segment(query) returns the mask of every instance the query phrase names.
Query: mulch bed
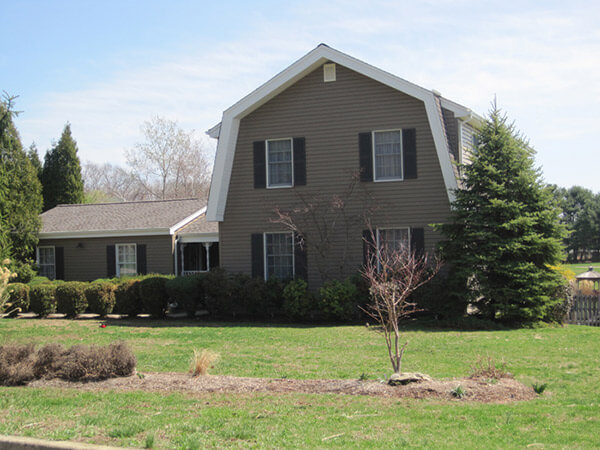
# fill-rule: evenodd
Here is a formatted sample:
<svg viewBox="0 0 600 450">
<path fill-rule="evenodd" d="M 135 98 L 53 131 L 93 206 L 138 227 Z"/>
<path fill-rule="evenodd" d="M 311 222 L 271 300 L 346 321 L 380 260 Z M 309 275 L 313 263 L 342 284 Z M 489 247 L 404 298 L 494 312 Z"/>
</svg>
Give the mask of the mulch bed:
<svg viewBox="0 0 600 450">
<path fill-rule="evenodd" d="M 141 375 L 90 382 L 74 382 L 57 379 L 37 380 L 28 384 L 32 387 L 70 388 L 89 391 L 105 390 L 128 391 L 137 390 L 166 393 L 177 392 L 197 394 L 212 393 L 236 393 L 240 394 L 257 393 L 293 393 L 363 395 L 393 398 L 439 399 L 488 403 L 507 403 L 534 399 L 536 395 L 532 388 L 526 386 L 511 378 L 503 378 L 492 383 L 482 379 L 460 379 L 427 381 L 394 387 L 375 381 L 341 380 L 306 380 L 255 378 L 212 375 L 193 377 L 187 373 L 145 373 Z M 466 393 L 462 399 L 457 399 L 449 392 L 460 385 Z"/>
</svg>

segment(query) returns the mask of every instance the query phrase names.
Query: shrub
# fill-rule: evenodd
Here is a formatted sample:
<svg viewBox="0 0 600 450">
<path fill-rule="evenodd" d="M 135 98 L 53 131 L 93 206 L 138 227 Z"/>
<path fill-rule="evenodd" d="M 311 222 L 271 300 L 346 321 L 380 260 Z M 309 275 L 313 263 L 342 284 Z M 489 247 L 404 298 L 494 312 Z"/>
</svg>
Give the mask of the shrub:
<svg viewBox="0 0 600 450">
<path fill-rule="evenodd" d="M 137 279 L 124 279 L 118 284 L 115 293 L 115 303 L 114 312 L 127 315 L 131 317 L 137 316 L 142 311 L 141 301 L 139 293 L 139 285 L 140 281 Z"/>
<path fill-rule="evenodd" d="M 13 261 L 10 267 L 12 272 L 16 273 L 15 282 L 27 284 L 34 279 L 36 275 L 36 271 L 34 267 L 34 263 L 31 261 L 22 262 L 20 261 Z"/>
<path fill-rule="evenodd" d="M 203 286 L 202 275 L 190 275 L 188 276 L 177 277 L 167 281 L 165 286 L 167 294 L 171 301 L 176 303 L 187 313 L 188 317 L 195 317 L 196 312 L 202 302 L 203 294 Z"/>
<path fill-rule="evenodd" d="M 246 311 L 251 317 L 259 319 L 272 319 L 281 314 L 282 304 L 283 283 L 275 277 L 273 277 L 266 281 L 261 278 L 256 277 L 247 279 L 244 288 L 244 306 Z"/>
<path fill-rule="evenodd" d="M 42 284 L 45 284 L 52 283 L 52 282 L 49 278 L 41 276 L 36 276 L 30 282 L 26 283 L 31 287 Z"/>
<path fill-rule="evenodd" d="M 313 296 L 308 290 L 307 282 L 302 279 L 296 279 L 291 281 L 284 287 L 282 295 L 283 299 L 283 304 L 282 309 L 284 314 L 291 319 L 307 319 L 315 306 L 315 301 Z"/>
<path fill-rule="evenodd" d="M 418 309 L 423 311 L 423 315 L 430 316 L 438 320 L 453 320 L 465 316 L 467 305 L 466 287 L 463 291 L 456 285 L 460 282 L 453 277 L 450 270 L 440 271 L 430 282 L 417 289 L 411 296 L 409 301 L 416 303 Z M 462 291 L 465 294 L 456 294 Z"/>
<path fill-rule="evenodd" d="M 22 385 L 34 379 L 57 377 L 72 381 L 84 381 L 97 380 L 115 377 L 130 376 L 133 372 L 136 365 L 135 357 L 125 342 L 117 342 L 104 347 L 80 345 L 76 345 L 67 350 L 60 344 L 49 344 L 41 348 L 36 352 L 33 345 L 8 345 L 0 347 L 0 385 Z"/>
<path fill-rule="evenodd" d="M 168 306 L 168 296 L 166 290 L 166 284 L 168 280 L 167 276 L 157 275 L 150 275 L 139 281 L 139 293 L 142 306 L 142 312 L 150 314 L 159 317 L 164 317 Z"/>
<path fill-rule="evenodd" d="M 30 290 L 29 286 L 25 284 L 21 283 L 12 283 L 7 286 L 8 297 L 8 301 L 11 305 L 10 309 L 14 311 L 13 314 L 15 315 L 19 312 L 25 312 L 29 310 L 30 300 L 29 294 Z"/>
<path fill-rule="evenodd" d="M 475 364 L 471 367 L 471 371 L 470 378 L 483 378 L 491 380 L 497 380 L 503 378 L 512 378 L 512 375 L 506 371 L 506 365 L 503 361 L 501 364 L 497 365 L 489 355 L 486 359 L 480 357 Z"/>
<path fill-rule="evenodd" d="M 355 284 L 350 281 L 350 279 L 347 279 L 342 282 L 336 280 L 328 282 L 319 290 L 319 309 L 325 314 L 328 319 L 347 321 L 358 318 L 358 306 L 359 302 L 358 297 L 359 293 Z"/>
<path fill-rule="evenodd" d="M 211 315 L 218 316 L 222 316 L 231 312 L 233 308 L 231 284 L 229 278 L 223 269 L 216 269 L 207 273 L 203 279 L 203 290 L 205 295 L 204 299 L 206 308 Z"/>
<path fill-rule="evenodd" d="M 48 315 L 56 312 L 57 301 L 56 300 L 56 286 L 52 284 L 41 284 L 30 287 L 30 310 L 42 317 L 46 317 Z"/>
<path fill-rule="evenodd" d="M 115 292 L 117 288 L 115 284 L 105 281 L 95 281 L 87 286 L 85 290 L 85 294 L 89 307 L 90 312 L 102 315 L 103 316 L 112 312 L 114 308 L 116 300 Z"/>
<path fill-rule="evenodd" d="M 573 281 L 571 281 L 562 286 L 557 289 L 556 296 L 560 301 L 555 304 L 548 312 L 544 320 L 548 322 L 552 322 L 561 324 L 565 323 L 574 304 L 575 300 L 575 294 L 576 288 Z"/>
<path fill-rule="evenodd" d="M 85 291 L 88 284 L 83 282 L 72 281 L 74 282 L 66 282 L 57 286 L 56 290 L 57 312 L 65 314 L 68 317 L 73 317 L 86 311 L 88 304 L 85 294 Z"/>
<path fill-rule="evenodd" d="M 194 350 L 194 354 L 192 358 L 190 369 L 190 373 L 194 376 L 204 375 L 208 374 L 209 369 L 213 368 L 219 358 L 218 354 L 209 350 L 204 349 L 201 351 Z"/>
</svg>

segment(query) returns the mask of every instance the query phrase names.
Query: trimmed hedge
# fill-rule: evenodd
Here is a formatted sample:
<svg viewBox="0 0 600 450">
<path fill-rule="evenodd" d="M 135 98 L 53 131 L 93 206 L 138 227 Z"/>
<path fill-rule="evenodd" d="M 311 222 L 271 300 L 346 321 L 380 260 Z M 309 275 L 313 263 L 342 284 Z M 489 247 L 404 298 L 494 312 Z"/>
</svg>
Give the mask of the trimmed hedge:
<svg viewBox="0 0 600 450">
<path fill-rule="evenodd" d="M 171 302 L 176 302 L 178 306 L 182 308 L 187 314 L 191 318 L 195 317 L 197 310 L 203 306 L 204 288 L 203 275 L 190 275 L 188 276 L 178 277 L 168 280 L 165 285 L 166 292 Z"/>
<path fill-rule="evenodd" d="M 139 285 L 140 281 L 137 279 L 125 279 L 118 284 L 115 293 L 115 302 L 114 313 L 123 314 L 134 317 L 141 313 L 142 307 L 139 292 Z"/>
<path fill-rule="evenodd" d="M 289 319 L 296 320 L 306 320 L 310 318 L 311 313 L 315 308 L 316 304 L 314 296 L 308 290 L 308 286 L 306 281 L 302 279 L 295 279 L 288 283 L 283 290 L 283 300 L 282 311 Z"/>
<path fill-rule="evenodd" d="M 57 286 L 54 284 L 40 284 L 31 287 L 29 295 L 30 297 L 30 311 L 34 312 L 40 316 L 43 317 L 56 312 L 57 303 L 56 298 L 56 292 Z"/>
<path fill-rule="evenodd" d="M 28 285 L 21 283 L 12 283 L 8 285 L 7 290 L 9 297 L 8 301 L 12 306 L 8 309 L 12 311 L 11 316 L 13 316 L 20 312 L 28 312 L 30 304 L 30 299 L 29 295 L 30 291 L 30 287 Z"/>
<path fill-rule="evenodd" d="M 342 281 L 334 280 L 324 284 L 319 291 L 319 299 L 318 304 L 319 310 L 326 315 L 327 319 L 339 321 L 350 321 L 359 317 L 359 292 L 357 286 L 349 279 Z"/>
<path fill-rule="evenodd" d="M 143 278 L 139 283 L 139 293 L 143 312 L 159 317 L 164 317 L 168 306 L 168 297 L 166 289 L 166 284 L 169 279 L 169 276 L 160 275 L 151 275 Z"/>
<path fill-rule="evenodd" d="M 85 293 L 88 284 L 83 282 L 71 281 L 59 285 L 56 289 L 57 312 L 64 314 L 68 317 L 74 317 L 78 314 L 84 313 L 88 306 L 88 302 Z"/>
<path fill-rule="evenodd" d="M 98 314 L 102 316 L 109 314 L 113 311 L 116 300 L 115 292 L 118 287 L 113 283 L 105 281 L 95 281 L 88 285 L 85 290 L 85 296 L 87 300 L 90 312 Z"/>
</svg>

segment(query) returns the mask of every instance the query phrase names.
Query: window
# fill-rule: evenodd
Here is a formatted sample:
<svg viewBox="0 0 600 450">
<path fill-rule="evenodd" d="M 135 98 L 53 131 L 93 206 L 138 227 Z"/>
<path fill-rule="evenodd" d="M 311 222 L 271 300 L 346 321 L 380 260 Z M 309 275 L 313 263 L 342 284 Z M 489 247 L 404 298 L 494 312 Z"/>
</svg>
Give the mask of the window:
<svg viewBox="0 0 600 450">
<path fill-rule="evenodd" d="M 55 251 L 55 247 L 38 247 L 37 259 L 37 263 L 39 267 L 39 275 L 46 277 L 50 279 L 56 279 Z"/>
<path fill-rule="evenodd" d="M 282 187 L 291 187 L 293 184 L 292 149 L 292 139 L 283 139 L 281 140 L 268 140 L 266 145 L 267 159 L 267 187 L 273 188 Z"/>
<path fill-rule="evenodd" d="M 116 244 L 116 274 L 118 277 L 125 276 L 135 276 L 137 273 L 137 253 L 136 244 Z"/>
<path fill-rule="evenodd" d="M 403 180 L 402 153 L 402 134 L 401 130 L 392 130 L 390 131 L 373 131 L 373 138 L 374 177 L 376 181 Z"/>
<path fill-rule="evenodd" d="M 405 247 L 410 248 L 410 234 L 408 228 L 399 228 L 395 229 L 389 228 L 391 229 L 377 229 L 377 247 L 379 252 L 384 249 L 388 251 L 395 251 Z"/>
<path fill-rule="evenodd" d="M 293 279 L 294 275 L 294 250 L 293 233 L 265 233 L 265 280 L 273 276 L 281 280 Z"/>
</svg>

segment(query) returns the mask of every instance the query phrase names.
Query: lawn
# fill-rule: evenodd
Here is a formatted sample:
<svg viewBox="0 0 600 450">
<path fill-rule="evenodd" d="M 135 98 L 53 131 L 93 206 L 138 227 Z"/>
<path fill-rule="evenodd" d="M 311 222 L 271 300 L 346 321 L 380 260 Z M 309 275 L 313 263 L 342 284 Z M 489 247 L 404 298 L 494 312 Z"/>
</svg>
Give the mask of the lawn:
<svg viewBox="0 0 600 450">
<path fill-rule="evenodd" d="M 569 269 L 575 273 L 575 275 L 579 275 L 580 274 L 588 271 L 589 267 L 593 267 L 595 271 L 600 271 L 600 264 L 596 263 L 578 263 L 576 264 L 563 264 L 562 267 Z"/>
<path fill-rule="evenodd" d="M 506 362 L 507 367 L 522 383 L 548 382 L 548 391 L 533 401 L 508 404 L 481 404 L 457 401 L 395 399 L 325 394 L 214 394 L 194 395 L 135 392 L 88 392 L 20 387 L 0 388 L 0 434 L 7 434 L 73 440 L 109 445 L 167 448 L 242 447 L 320 447 L 341 446 L 383 448 L 403 446 L 426 447 L 494 448 L 553 447 L 600 448 L 600 365 L 600 329 L 579 326 L 501 331 L 481 331 L 433 330 L 412 325 L 405 333 L 410 342 L 405 358 L 404 369 L 421 371 L 438 378 L 464 377 L 478 357 L 488 355 Z M 0 342 L 50 342 L 103 344 L 122 339 L 129 342 L 138 358 L 138 372 L 187 370 L 193 349 L 207 348 L 221 353 L 221 362 L 212 373 L 241 376 L 301 378 L 357 378 L 363 374 L 375 380 L 390 374 L 383 338 L 374 329 L 361 326 L 302 326 L 161 321 L 114 321 L 103 330 L 96 321 L 36 320 L 0 320 Z"/>
</svg>

